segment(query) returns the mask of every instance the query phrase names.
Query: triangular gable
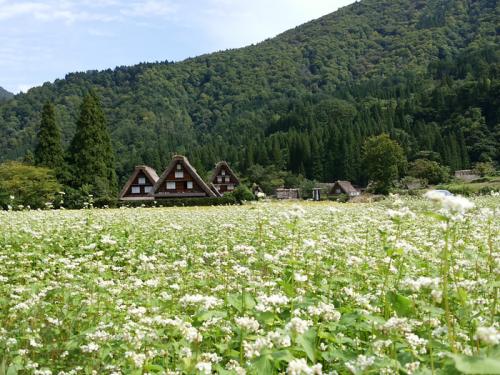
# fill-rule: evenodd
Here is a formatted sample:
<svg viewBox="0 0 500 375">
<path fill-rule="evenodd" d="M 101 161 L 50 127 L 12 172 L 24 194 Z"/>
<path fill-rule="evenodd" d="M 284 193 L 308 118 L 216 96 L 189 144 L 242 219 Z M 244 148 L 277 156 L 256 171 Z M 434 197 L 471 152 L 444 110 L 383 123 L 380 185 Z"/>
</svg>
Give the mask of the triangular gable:
<svg viewBox="0 0 500 375">
<path fill-rule="evenodd" d="M 222 169 L 226 170 L 232 178 L 233 179 L 235 184 L 240 184 L 240 182 L 233 170 L 230 167 L 226 161 L 219 161 L 221 162 L 217 163 L 212 175 L 210 182 L 214 184 L 217 184 L 217 177 Z"/>
<path fill-rule="evenodd" d="M 214 193 L 198 174 L 193 166 L 191 165 L 186 157 L 181 155 L 175 155 L 172 159 L 168 166 L 159 178 L 155 184 L 153 188 L 153 193 L 155 196 L 161 194 L 160 189 L 165 182 L 168 176 L 171 174 L 178 163 L 182 164 L 184 169 L 193 179 L 196 183 L 203 191 L 209 197 L 217 197 Z M 162 194 L 164 196 L 173 195 L 175 194 Z M 187 193 L 186 196 L 190 196 Z"/>
<path fill-rule="evenodd" d="M 155 170 L 148 166 L 144 165 L 140 165 L 135 167 L 133 172 L 121 191 L 119 195 L 119 199 L 122 199 L 126 197 L 127 193 L 131 187 L 131 186 L 136 179 L 138 175 L 142 172 L 147 179 L 148 179 L 149 185 L 154 186 L 159 178 Z"/>
<path fill-rule="evenodd" d="M 210 183 L 209 186 L 214 194 L 218 197 L 222 197 L 222 195 L 214 185 L 213 183 Z"/>
</svg>

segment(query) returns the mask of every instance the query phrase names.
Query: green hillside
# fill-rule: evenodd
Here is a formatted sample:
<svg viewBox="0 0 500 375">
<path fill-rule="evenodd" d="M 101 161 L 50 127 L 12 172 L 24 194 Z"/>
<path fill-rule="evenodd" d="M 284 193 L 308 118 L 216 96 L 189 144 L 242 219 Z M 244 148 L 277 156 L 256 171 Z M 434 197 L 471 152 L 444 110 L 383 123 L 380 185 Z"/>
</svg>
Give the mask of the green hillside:
<svg viewBox="0 0 500 375">
<path fill-rule="evenodd" d="M 495 0 L 364 0 L 256 45 L 202 56 L 177 63 L 150 63 L 110 70 L 68 74 L 64 79 L 45 84 L 0 105 L 0 159 L 19 159 L 34 146 L 36 130 L 44 101 L 54 101 L 66 145 L 71 140 L 83 95 L 92 87 L 102 99 L 117 156 L 117 173 L 123 180 L 136 164 L 147 163 L 159 169 L 164 167 L 173 152 L 188 154 L 198 170 L 209 170 L 218 159 L 226 159 L 240 172 L 246 173 L 255 164 L 290 170 L 318 180 L 341 178 L 363 181 L 364 175 L 358 159 L 363 138 L 386 130 L 402 144 L 411 160 L 423 152 L 433 152 L 453 169 L 465 167 L 478 160 L 498 160 L 500 105 L 498 29 L 499 6 Z"/>
</svg>

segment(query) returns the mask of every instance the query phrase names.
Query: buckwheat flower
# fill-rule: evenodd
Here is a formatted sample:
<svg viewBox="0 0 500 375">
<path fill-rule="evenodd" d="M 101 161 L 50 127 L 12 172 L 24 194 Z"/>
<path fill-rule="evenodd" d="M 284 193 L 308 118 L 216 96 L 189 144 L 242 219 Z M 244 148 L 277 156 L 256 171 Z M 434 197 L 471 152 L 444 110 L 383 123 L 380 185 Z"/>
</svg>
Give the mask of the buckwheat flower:
<svg viewBox="0 0 500 375">
<path fill-rule="evenodd" d="M 290 321 L 285 327 L 286 329 L 298 334 L 302 334 L 306 332 L 312 324 L 312 322 L 308 320 L 304 320 L 300 318 L 296 317 L 295 317 L 290 320 Z"/>
<path fill-rule="evenodd" d="M 104 244 L 111 245 L 116 245 L 117 243 L 117 241 L 110 236 L 109 235 L 105 235 L 101 238 L 100 242 Z"/>
<path fill-rule="evenodd" d="M 302 359 L 295 359 L 289 362 L 287 369 L 287 374 L 292 375 L 322 375 L 322 365 L 318 364 L 311 367 L 309 367 L 305 359 L 301 358 Z"/>
<path fill-rule="evenodd" d="M 410 375 L 414 373 L 415 373 L 420 366 L 420 362 L 418 361 L 414 361 L 416 362 L 413 362 L 405 364 L 405 368 L 408 374 Z"/>
<path fill-rule="evenodd" d="M 83 351 L 81 352 L 88 353 L 97 352 L 99 349 L 99 345 L 95 343 L 91 342 L 92 343 L 88 343 L 90 344 L 80 346 L 80 349 Z"/>
<path fill-rule="evenodd" d="M 130 351 L 126 351 L 128 352 L 125 352 L 125 357 L 130 358 L 134 364 L 136 368 L 142 368 L 146 360 L 147 359 L 145 354 L 143 353 L 138 353 Z"/>
<path fill-rule="evenodd" d="M 474 336 L 475 339 L 478 340 L 487 345 L 496 345 L 500 343 L 500 332 L 497 328 L 492 326 L 493 327 L 478 327 Z"/>
<path fill-rule="evenodd" d="M 249 332 L 257 332 L 260 326 L 258 321 L 251 317 L 245 317 L 234 318 L 237 325 Z"/>
<path fill-rule="evenodd" d="M 212 364 L 209 362 L 198 362 L 195 367 L 200 373 L 206 375 L 210 375 L 212 372 Z"/>
<path fill-rule="evenodd" d="M 295 272 L 294 275 L 294 280 L 298 282 L 303 282 L 307 281 L 308 277 L 307 276 L 297 272 Z"/>
<path fill-rule="evenodd" d="M 187 347 L 183 347 L 182 349 L 181 347 L 180 353 L 179 351 L 181 357 L 184 358 L 188 358 L 192 357 L 192 353 L 191 349 Z"/>
<path fill-rule="evenodd" d="M 198 343 L 202 341 L 203 337 L 202 336 L 195 327 L 187 327 L 182 330 L 182 332 L 186 340 L 185 341 Z"/>
<path fill-rule="evenodd" d="M 228 361 L 227 365 L 226 363 L 226 368 L 228 371 L 232 371 L 234 372 L 238 375 L 246 375 L 246 370 L 240 366 L 240 365 L 236 360 L 232 359 Z"/>
<path fill-rule="evenodd" d="M 436 303 L 441 303 L 442 301 L 442 291 L 440 290 L 435 289 L 431 291 L 431 295 L 433 299 Z"/>
</svg>

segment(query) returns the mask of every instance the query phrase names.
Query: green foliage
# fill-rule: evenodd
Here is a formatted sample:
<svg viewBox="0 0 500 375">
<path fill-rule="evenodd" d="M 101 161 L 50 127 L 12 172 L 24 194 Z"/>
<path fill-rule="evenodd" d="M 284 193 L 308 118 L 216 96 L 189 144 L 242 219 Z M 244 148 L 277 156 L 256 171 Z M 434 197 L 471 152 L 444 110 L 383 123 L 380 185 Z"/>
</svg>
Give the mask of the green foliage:
<svg viewBox="0 0 500 375">
<path fill-rule="evenodd" d="M 8 100 L 14 97 L 14 95 L 1 87 L 0 88 L 0 102 Z"/>
<path fill-rule="evenodd" d="M 450 355 L 454 361 L 456 369 L 465 374 L 500 374 L 500 359 L 491 357 L 470 357 L 462 355 L 455 355 Z"/>
<path fill-rule="evenodd" d="M 441 165 L 435 161 L 424 159 L 418 159 L 408 164 L 408 175 L 415 178 L 426 181 L 430 184 L 436 184 L 445 182 L 449 180 L 450 176 L 449 168 L 445 167 Z"/>
<path fill-rule="evenodd" d="M 55 109 L 51 103 L 47 102 L 44 106 L 42 112 L 42 118 L 39 130 L 37 136 L 37 143 L 34 156 L 36 165 L 47 167 L 55 170 L 62 168 L 63 160 L 63 151 L 61 141 L 61 135 L 60 130 L 56 122 L 55 113 Z"/>
<path fill-rule="evenodd" d="M 255 197 L 252 192 L 246 185 L 242 184 L 240 184 L 240 185 L 236 187 L 234 191 L 230 193 L 238 202 L 249 201 L 255 200 Z"/>
<path fill-rule="evenodd" d="M 475 164 L 473 169 L 476 173 L 482 177 L 491 176 L 495 175 L 496 174 L 496 170 L 495 165 L 491 162 L 480 162 Z"/>
<path fill-rule="evenodd" d="M 25 207 L 29 206 L 32 208 L 45 208 L 47 203 L 53 203 L 58 196 L 61 187 L 55 178 L 53 171 L 47 168 L 31 166 L 16 162 L 7 162 L 0 165 L 0 206 L 6 208 L 9 206 L 16 208 L 20 205 Z"/>
<path fill-rule="evenodd" d="M 172 153 L 186 154 L 200 173 L 207 171 L 219 160 L 227 160 L 245 177 L 255 173 L 250 167 L 258 164 L 275 175 L 265 183 L 267 192 L 286 178 L 278 174 L 284 170 L 308 179 L 320 181 L 349 180 L 361 184 L 368 182 L 359 158 L 363 142 L 370 136 L 387 133 L 401 145 L 410 160 L 422 158 L 437 161 L 453 170 L 466 168 L 479 161 L 499 161 L 500 85 L 500 62 L 496 20 L 496 2 L 490 0 L 466 1 L 363 0 L 317 20 L 298 27 L 255 46 L 205 55 L 177 63 L 142 64 L 110 70 L 68 74 L 65 78 L 36 88 L 0 104 L 0 159 L 19 159 L 35 146 L 42 105 L 50 99 L 56 107 L 65 148 L 73 137 L 83 94 L 92 88 L 101 98 L 116 155 L 116 171 L 123 184 L 136 164 L 148 164 L 160 171 L 169 162 Z"/>
<path fill-rule="evenodd" d="M 108 197 L 116 195 L 117 187 L 114 160 L 114 155 L 109 134 L 107 128 L 105 117 L 98 98 L 95 93 L 91 92 L 85 96 L 80 109 L 80 116 L 77 122 L 77 130 L 69 148 L 72 177 L 72 183 L 74 187 L 79 188 L 85 185 L 89 185 L 93 194 L 97 197 Z"/>
<path fill-rule="evenodd" d="M 373 188 L 376 193 L 387 194 L 394 183 L 402 174 L 405 168 L 406 160 L 403 150 L 399 144 L 391 139 L 386 133 L 379 136 L 370 137 L 365 143 L 363 149 L 363 161 L 368 178 L 373 184 Z"/>
</svg>

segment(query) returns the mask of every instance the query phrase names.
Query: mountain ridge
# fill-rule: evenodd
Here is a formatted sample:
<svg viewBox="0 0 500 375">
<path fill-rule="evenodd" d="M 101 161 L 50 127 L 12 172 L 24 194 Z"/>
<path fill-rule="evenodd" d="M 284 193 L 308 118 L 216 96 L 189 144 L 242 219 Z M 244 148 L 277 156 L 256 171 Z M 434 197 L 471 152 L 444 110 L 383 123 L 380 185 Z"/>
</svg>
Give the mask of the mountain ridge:
<svg viewBox="0 0 500 375">
<path fill-rule="evenodd" d="M 267 130 L 289 113 L 292 105 L 308 97 L 332 99 L 336 98 L 356 102 L 347 91 L 358 85 L 378 85 L 385 79 L 417 81 L 426 75 L 430 64 L 443 60 L 452 60 L 468 47 L 498 42 L 493 16 L 498 8 L 495 1 L 440 0 L 418 1 L 364 0 L 342 8 L 333 13 L 286 31 L 273 38 L 251 46 L 208 54 L 173 63 L 144 63 L 129 67 L 69 74 L 63 79 L 34 88 L 0 107 L 0 135 L 9 135 L 0 144 L 4 152 L 0 159 L 19 158 L 33 146 L 41 107 L 46 99 L 56 103 L 65 143 L 72 137 L 82 95 L 91 87 L 102 97 L 118 158 L 117 172 L 122 176 L 135 164 L 148 163 L 158 168 L 164 166 L 173 152 L 187 153 L 198 161 L 198 168 L 207 169 L 218 158 L 231 160 L 244 171 L 252 161 L 243 155 L 250 139 L 257 144 L 263 141 Z M 281 151 L 286 154 L 289 144 L 280 144 Z M 392 91 L 398 84 L 390 83 Z"/>
<path fill-rule="evenodd" d="M 10 99 L 14 97 L 14 94 L 6 90 L 2 87 L 0 85 L 0 101 L 6 100 Z"/>
</svg>

